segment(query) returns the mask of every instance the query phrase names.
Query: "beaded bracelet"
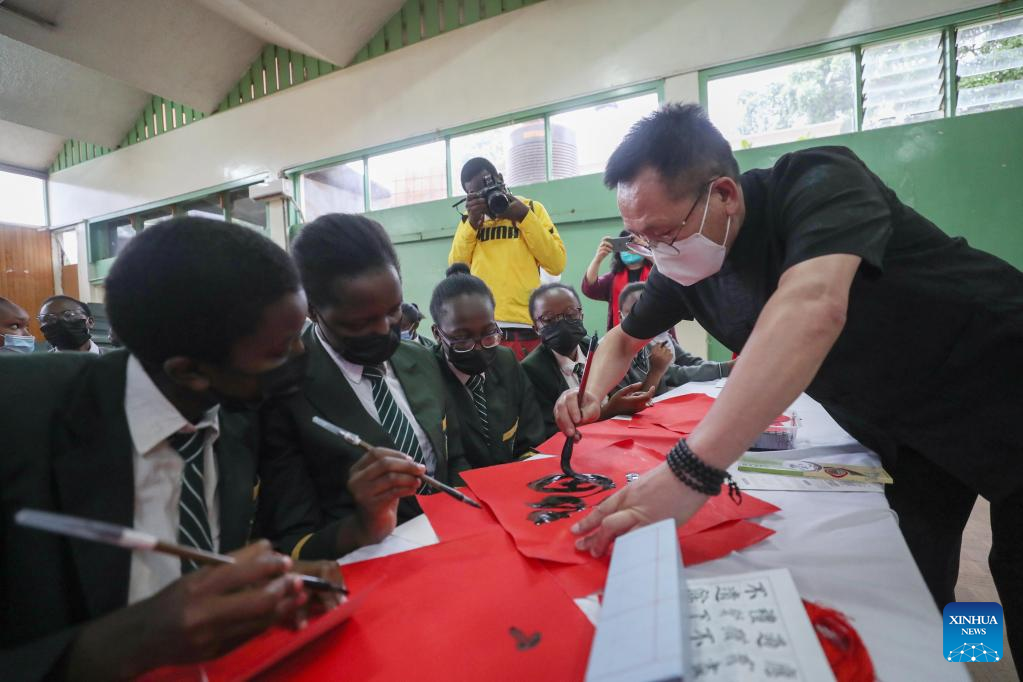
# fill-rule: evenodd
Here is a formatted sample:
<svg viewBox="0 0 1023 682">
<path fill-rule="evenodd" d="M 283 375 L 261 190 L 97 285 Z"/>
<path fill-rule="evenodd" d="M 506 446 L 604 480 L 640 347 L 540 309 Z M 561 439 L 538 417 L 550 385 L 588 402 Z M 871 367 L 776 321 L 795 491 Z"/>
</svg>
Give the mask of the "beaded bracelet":
<svg viewBox="0 0 1023 682">
<path fill-rule="evenodd" d="M 737 504 L 741 503 L 741 491 L 731 475 L 726 471 L 714 468 L 701 461 L 689 447 L 685 439 L 680 439 L 667 455 L 667 462 L 674 475 L 687 486 L 705 495 L 712 496 L 720 494 L 722 483 L 727 481 L 729 497 Z"/>
</svg>

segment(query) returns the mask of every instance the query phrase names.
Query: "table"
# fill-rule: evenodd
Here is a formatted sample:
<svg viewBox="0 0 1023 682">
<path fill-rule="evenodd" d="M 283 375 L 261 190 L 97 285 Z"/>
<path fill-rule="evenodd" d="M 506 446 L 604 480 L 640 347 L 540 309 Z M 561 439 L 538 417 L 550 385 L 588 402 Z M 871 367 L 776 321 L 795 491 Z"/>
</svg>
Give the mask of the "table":
<svg viewBox="0 0 1023 682">
<path fill-rule="evenodd" d="M 752 494 L 780 506 L 781 511 L 757 521 L 777 532 L 765 541 L 727 557 L 687 568 L 687 577 L 708 577 L 775 568 L 788 568 L 802 597 L 837 609 L 850 618 L 870 652 L 879 681 L 930 680 L 969 681 L 965 664 L 947 662 L 942 656 L 942 619 L 899 531 L 896 518 L 882 493 L 757 491 Z M 878 458 L 843 431 L 817 402 L 803 394 L 793 405 L 801 420 L 795 450 L 786 451 L 783 456 L 855 464 L 878 465 Z M 380 544 L 361 548 L 341 559 L 342 564 L 378 557 L 438 542 L 425 514 L 403 524 Z M 659 398 L 697 392 L 717 396 L 725 382 L 688 383 Z M 600 607 L 595 597 L 576 602 L 593 621 Z"/>
</svg>

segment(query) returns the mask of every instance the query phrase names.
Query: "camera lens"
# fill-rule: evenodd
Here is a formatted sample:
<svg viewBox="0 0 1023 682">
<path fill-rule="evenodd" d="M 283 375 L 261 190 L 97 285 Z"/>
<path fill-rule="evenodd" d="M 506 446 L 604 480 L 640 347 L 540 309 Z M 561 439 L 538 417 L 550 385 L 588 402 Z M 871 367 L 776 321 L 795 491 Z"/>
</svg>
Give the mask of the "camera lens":
<svg viewBox="0 0 1023 682">
<path fill-rule="evenodd" d="M 510 200 L 506 194 L 496 191 L 488 195 L 487 199 L 488 209 L 491 215 L 495 216 L 504 213 L 508 208 L 510 204 Z"/>
</svg>

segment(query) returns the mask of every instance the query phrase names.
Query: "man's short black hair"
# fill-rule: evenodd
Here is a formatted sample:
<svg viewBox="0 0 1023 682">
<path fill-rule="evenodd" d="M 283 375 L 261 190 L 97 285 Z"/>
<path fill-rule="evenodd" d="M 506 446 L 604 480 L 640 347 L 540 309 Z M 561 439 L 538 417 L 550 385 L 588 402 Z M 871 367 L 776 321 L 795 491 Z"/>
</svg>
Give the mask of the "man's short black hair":
<svg viewBox="0 0 1023 682">
<path fill-rule="evenodd" d="M 424 317 L 417 304 L 409 302 L 404 302 L 401 304 L 402 316 L 414 324 L 415 323 L 421 322 Z"/>
<path fill-rule="evenodd" d="M 105 281 L 107 314 L 120 342 L 144 362 L 155 366 L 176 355 L 213 363 L 225 363 L 235 343 L 256 331 L 266 308 L 284 296 L 301 290 L 297 273 L 286 252 L 270 240 L 252 229 L 220 221 L 194 217 L 178 217 L 146 229 L 128 243 L 113 265 Z"/>
<path fill-rule="evenodd" d="M 61 294 L 57 294 L 49 297 L 44 300 L 40 306 L 40 310 L 51 302 L 58 300 L 64 300 L 79 307 L 88 317 L 93 317 L 91 310 L 87 304 L 74 298 L 73 297 Z"/>
<path fill-rule="evenodd" d="M 492 307 L 496 305 L 494 297 L 490 289 L 483 280 L 465 271 L 457 270 L 453 266 L 448 269 L 448 276 L 436 286 L 431 297 L 430 312 L 435 322 L 439 325 L 445 303 L 460 295 L 478 295 L 488 299 Z"/>
<path fill-rule="evenodd" d="M 463 166 L 461 170 L 460 177 L 462 188 L 465 189 L 468 182 L 482 171 L 487 170 L 496 179 L 498 172 L 493 163 L 487 159 L 482 157 L 475 157 L 468 160 Z"/>
<path fill-rule="evenodd" d="M 630 283 L 624 287 L 619 294 L 618 302 L 619 310 L 621 310 L 623 302 L 630 296 L 635 293 L 642 293 L 645 289 L 646 283 L 643 281 L 639 281 Z"/>
<path fill-rule="evenodd" d="M 563 289 L 569 292 L 581 306 L 581 300 L 577 292 L 573 286 L 559 282 L 550 282 L 537 287 L 531 294 L 528 303 L 528 307 L 531 318 L 535 321 L 536 319 L 534 314 L 535 304 L 538 299 L 546 293 L 555 289 Z"/>
<path fill-rule="evenodd" d="M 305 225 L 292 245 L 292 255 L 296 263 L 310 303 L 314 306 L 336 304 L 331 295 L 331 285 L 338 277 L 353 278 L 367 272 L 392 266 L 400 273 L 400 267 L 395 250 L 384 228 L 380 223 L 360 215 L 334 213 L 324 215 Z"/>
<path fill-rule="evenodd" d="M 604 176 L 604 184 L 610 189 L 616 189 L 620 183 L 632 181 L 644 169 L 653 168 L 666 183 L 670 191 L 678 195 L 690 193 L 702 184 L 715 177 L 728 176 L 738 181 L 739 169 L 728 142 L 710 121 L 706 113 L 699 105 L 671 103 L 635 123 L 608 160 Z"/>
<path fill-rule="evenodd" d="M 469 275 L 471 272 L 469 265 L 463 262 L 455 262 L 446 269 L 446 278 L 456 274 L 464 274 Z"/>
</svg>

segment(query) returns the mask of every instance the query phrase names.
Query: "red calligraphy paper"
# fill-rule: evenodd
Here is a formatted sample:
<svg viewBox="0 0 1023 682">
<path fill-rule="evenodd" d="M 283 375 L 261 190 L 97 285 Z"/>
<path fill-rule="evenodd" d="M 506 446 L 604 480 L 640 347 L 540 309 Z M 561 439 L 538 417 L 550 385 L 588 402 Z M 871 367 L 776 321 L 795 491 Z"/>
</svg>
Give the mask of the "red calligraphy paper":
<svg viewBox="0 0 1023 682">
<path fill-rule="evenodd" d="M 433 529 L 441 541 L 454 540 L 499 527 L 497 520 L 488 508 L 478 509 L 457 500 L 446 494 L 433 494 L 431 495 L 418 495 L 417 500 L 428 518 Z M 471 498 L 471 491 L 465 488 L 457 488 Z"/>
<path fill-rule="evenodd" d="M 629 420 L 609 419 L 582 426 L 578 428 L 584 437 L 574 445 L 574 454 L 581 454 L 598 451 L 616 442 L 626 439 L 632 439 L 638 444 L 651 449 L 660 454 L 661 460 L 679 438 L 679 434 L 652 423 L 639 427 L 632 427 Z M 542 454 L 560 455 L 565 439 L 564 435 L 559 432 L 535 448 Z"/>
<path fill-rule="evenodd" d="M 373 592 L 345 627 L 326 636 L 268 672 L 267 680 L 444 681 L 459 679 L 488 680 L 583 680 L 593 631 L 591 624 L 538 562 L 530 561 L 517 552 L 507 535 L 497 529 L 468 537 L 343 567 L 346 582 L 354 591 L 382 576 L 384 585 Z"/>
<path fill-rule="evenodd" d="M 539 511 L 529 505 L 538 503 L 553 493 L 533 491 L 528 484 L 550 475 L 560 473 L 560 461 L 558 457 L 540 458 L 462 472 L 462 477 L 480 501 L 487 505 L 524 555 L 534 558 L 573 564 L 584 563 L 587 555 L 576 550 L 570 528 L 573 523 L 584 516 L 587 511 L 614 492 L 623 488 L 628 474 L 641 474 L 663 461 L 657 453 L 627 439 L 595 451 L 573 454 L 572 465 L 578 473 L 594 473 L 609 477 L 615 483 L 615 488 L 596 492 L 579 498 L 586 508 L 567 517 L 539 525 L 529 518 L 530 513 Z"/>
</svg>

